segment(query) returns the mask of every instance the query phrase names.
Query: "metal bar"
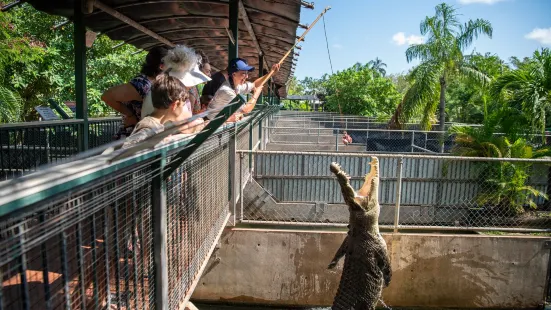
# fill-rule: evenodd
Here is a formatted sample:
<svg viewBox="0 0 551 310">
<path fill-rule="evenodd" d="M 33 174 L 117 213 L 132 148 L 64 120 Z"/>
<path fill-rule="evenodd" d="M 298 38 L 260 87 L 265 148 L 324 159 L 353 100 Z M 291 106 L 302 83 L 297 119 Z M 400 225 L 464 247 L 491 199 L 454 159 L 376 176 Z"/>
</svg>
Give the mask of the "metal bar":
<svg viewBox="0 0 551 310">
<path fill-rule="evenodd" d="M 25 228 L 23 224 L 18 226 L 19 232 L 19 245 L 22 250 L 20 257 L 20 264 L 19 269 L 21 285 L 22 307 L 26 310 L 30 310 L 31 305 L 30 304 L 29 286 L 27 276 L 27 262 L 26 253 L 24 252 L 25 246 L 24 233 L 25 235 Z"/>
<path fill-rule="evenodd" d="M 113 240 L 115 247 L 115 261 L 114 259 L 115 267 L 115 273 L 116 281 L 115 279 L 116 291 L 116 299 L 117 307 L 120 309 L 122 306 L 121 302 L 120 281 L 121 274 L 120 269 L 120 258 L 119 235 L 119 216 L 118 211 L 121 199 L 119 199 L 119 203 L 113 208 L 113 226 L 114 230 L 113 232 L 114 240 Z"/>
<path fill-rule="evenodd" d="M 239 18 L 239 0 L 229 0 L 229 28 L 231 37 L 228 43 L 228 61 L 238 57 L 238 48 L 239 42 L 238 44 L 239 37 L 238 30 L 239 30 L 238 26 Z"/>
<path fill-rule="evenodd" d="M 91 242 L 92 252 L 92 257 L 93 279 L 93 291 L 95 307 L 97 309 L 99 308 L 100 300 L 99 302 L 98 278 L 97 263 L 98 265 L 97 254 L 97 238 L 96 215 L 92 213 L 92 219 L 91 234 L 92 238 Z"/>
<path fill-rule="evenodd" d="M 163 43 L 170 47 L 174 47 L 174 44 L 167 39 L 159 35 L 143 26 L 135 21 L 115 10 L 99 1 L 95 0 L 93 6 L 101 10 L 119 20 L 133 27 L 142 32 Z"/>
<path fill-rule="evenodd" d="M 500 158 L 478 157 L 445 156 L 437 155 L 420 155 L 414 154 L 410 155 L 402 154 L 376 154 L 380 158 L 403 158 L 430 159 L 452 160 L 461 161 L 472 161 L 495 162 L 514 162 L 537 163 L 551 163 L 551 160 L 543 159 L 534 159 L 512 158 Z M 298 155 L 327 156 L 356 157 L 370 157 L 374 155 L 369 153 L 349 153 L 315 152 L 302 152 L 280 151 L 256 151 L 252 152 L 247 150 L 237 150 L 238 153 L 268 154 L 279 155 Z"/>
<path fill-rule="evenodd" d="M 420 147 L 415 145 L 412 146 L 412 151 L 413 153 L 413 149 L 417 149 L 421 150 L 425 152 L 436 154 L 439 154 L 436 152 L 432 151 L 425 148 Z"/>
<path fill-rule="evenodd" d="M 168 248 L 167 229 L 167 199 L 166 183 L 164 175 L 164 170 L 166 163 L 166 154 L 164 151 L 159 157 L 159 161 L 154 163 L 152 169 L 158 173 L 153 179 L 151 186 L 152 188 L 151 201 L 153 216 L 153 238 L 155 273 L 155 309 L 162 310 L 167 310 L 169 306 L 168 291 L 168 263 L 167 252 Z"/>
<path fill-rule="evenodd" d="M 88 112 L 86 80 L 86 29 L 84 23 L 84 16 L 82 11 L 81 0 L 74 0 L 74 31 L 75 73 L 75 85 L 76 107 L 76 118 L 83 120 L 78 136 L 79 144 L 79 149 L 81 152 L 88 150 Z"/>
<path fill-rule="evenodd" d="M 229 179 L 230 189 L 229 193 L 230 197 L 230 205 L 232 216 L 232 225 L 236 225 L 236 213 L 237 193 L 236 184 L 237 180 L 236 171 L 236 156 L 237 134 L 235 130 L 230 138 L 229 143 L 228 152 L 229 150 Z M 234 127 L 235 129 L 238 127 Z"/>
<path fill-rule="evenodd" d="M 111 306 L 110 280 L 110 275 L 109 246 L 109 218 L 107 208 L 104 208 L 103 213 L 103 235 L 104 233 L 103 246 L 105 259 L 105 263 L 106 295 L 106 307 L 109 309 Z"/>
<path fill-rule="evenodd" d="M 71 302 L 69 286 L 69 282 L 70 282 L 68 273 L 67 250 L 67 243 L 66 234 L 63 230 L 60 235 L 61 243 L 60 249 L 61 253 L 61 257 L 62 277 L 64 286 L 63 287 L 65 303 L 65 310 L 71 310 Z"/>
<path fill-rule="evenodd" d="M 84 261 L 82 238 L 82 224 L 80 219 L 76 225 L 76 236 L 77 258 L 77 267 L 79 272 L 78 275 L 78 280 L 80 291 L 80 296 L 82 304 L 81 307 L 82 309 L 86 309 L 86 289 L 85 285 L 84 266 Z M 80 205 L 77 212 L 80 218 Z"/>
<path fill-rule="evenodd" d="M 12 2 L 5 5 L 1 7 L 1 12 L 6 12 L 11 9 L 22 4 L 26 2 L 25 0 L 19 0 Z"/>
<path fill-rule="evenodd" d="M 51 295 L 49 279 L 48 256 L 47 245 L 44 241 L 41 245 L 42 262 L 43 280 L 44 296 L 46 309 L 51 309 Z M 39 220 L 41 225 L 43 225 L 45 221 L 45 211 L 40 213 Z"/>
<path fill-rule="evenodd" d="M 249 150 L 253 151 L 253 139 L 254 131 L 253 122 L 251 122 L 249 126 Z M 249 156 L 249 173 L 252 169 L 252 156 Z"/>
<path fill-rule="evenodd" d="M 241 221 L 243 220 L 244 202 L 243 193 L 244 195 L 243 188 L 244 187 L 243 180 L 243 161 L 244 155 L 242 152 L 239 157 L 239 164 L 240 174 L 239 178 L 240 190 L 240 213 L 239 220 Z M 249 155 L 250 160 L 252 156 L 253 155 Z"/>
<path fill-rule="evenodd" d="M 131 233 L 132 245 L 132 261 L 134 278 L 133 279 L 133 287 L 134 295 L 133 293 L 134 301 L 134 307 L 139 310 L 138 303 L 138 280 L 137 251 L 138 247 L 137 246 L 137 238 L 136 234 L 137 230 L 137 223 L 136 219 L 138 212 L 136 209 L 136 194 L 138 194 L 136 189 L 134 189 L 132 195 L 132 229 Z"/>
<path fill-rule="evenodd" d="M 264 75 L 264 62 L 265 64 L 264 56 L 265 55 L 261 54 L 259 56 L 259 66 L 258 73 L 259 77 Z M 264 97 L 262 92 L 261 92 L 257 100 L 257 104 L 263 104 L 264 100 L 263 96 Z"/>
<path fill-rule="evenodd" d="M 400 211 L 401 198 L 402 178 L 403 158 L 399 158 L 398 160 L 397 167 L 397 176 L 398 178 L 396 182 L 397 189 L 396 190 L 395 212 L 394 223 L 394 232 L 398 232 L 399 221 Z"/>
<path fill-rule="evenodd" d="M 399 225 L 398 230 L 416 230 L 449 231 L 474 231 L 478 232 L 491 231 L 514 232 L 522 233 L 539 232 L 551 232 L 551 229 L 538 229 L 516 228 L 506 228 L 484 227 L 469 227 L 447 226 L 417 226 Z M 271 221 L 243 220 L 242 223 L 247 224 L 272 225 L 283 226 L 311 226 L 328 227 L 343 228 L 347 227 L 348 223 L 325 223 L 303 222 L 272 221 Z M 379 225 L 380 228 L 385 229 L 392 230 L 396 227 L 392 225 Z"/>
</svg>

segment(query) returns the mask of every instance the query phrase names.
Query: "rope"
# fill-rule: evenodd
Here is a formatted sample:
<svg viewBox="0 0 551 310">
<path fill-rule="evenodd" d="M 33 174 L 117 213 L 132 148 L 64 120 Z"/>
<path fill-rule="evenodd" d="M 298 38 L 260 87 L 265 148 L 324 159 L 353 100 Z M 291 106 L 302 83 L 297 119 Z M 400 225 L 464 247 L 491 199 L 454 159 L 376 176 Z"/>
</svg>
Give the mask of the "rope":
<svg viewBox="0 0 551 310">
<path fill-rule="evenodd" d="M 332 74 L 334 74 L 332 63 L 330 52 L 329 48 L 327 35 L 326 30 L 325 18 L 323 17 L 324 32 L 326 41 L 326 44 L 329 60 Z"/>
<path fill-rule="evenodd" d="M 330 52 L 327 35 L 326 31 L 326 27 L 324 15 L 323 17 L 324 33 L 326 42 L 326 46 L 331 69 L 332 75 L 334 75 L 334 74 L 331 57 Z M 337 100 L 337 104 L 339 109 L 339 113 L 342 117 L 342 110 L 339 102 Z M 340 124 L 342 128 L 342 119 L 340 123 Z"/>
</svg>

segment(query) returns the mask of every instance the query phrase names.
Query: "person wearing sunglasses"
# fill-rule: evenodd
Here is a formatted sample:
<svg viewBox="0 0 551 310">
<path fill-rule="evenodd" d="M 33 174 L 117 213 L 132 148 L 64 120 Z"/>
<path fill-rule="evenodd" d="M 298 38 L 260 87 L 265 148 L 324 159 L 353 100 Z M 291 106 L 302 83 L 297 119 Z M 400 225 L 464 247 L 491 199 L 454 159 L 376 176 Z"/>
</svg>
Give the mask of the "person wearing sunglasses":
<svg viewBox="0 0 551 310">
<path fill-rule="evenodd" d="M 254 71 L 254 67 L 248 65 L 247 60 L 240 58 L 236 58 L 231 60 L 224 75 L 225 80 L 215 93 L 207 108 L 208 115 L 207 115 L 206 120 L 211 120 L 228 104 L 239 94 L 241 95 L 248 94 L 254 91 L 256 98 L 261 93 L 261 86 L 267 78 L 267 74 L 251 83 L 247 81 L 250 72 Z M 239 120 L 239 113 L 235 113 L 228 121 L 230 122 Z M 280 67 L 279 64 L 274 64 L 271 71 L 278 72 Z M 247 109 L 244 111 L 253 110 L 251 109 Z"/>
</svg>

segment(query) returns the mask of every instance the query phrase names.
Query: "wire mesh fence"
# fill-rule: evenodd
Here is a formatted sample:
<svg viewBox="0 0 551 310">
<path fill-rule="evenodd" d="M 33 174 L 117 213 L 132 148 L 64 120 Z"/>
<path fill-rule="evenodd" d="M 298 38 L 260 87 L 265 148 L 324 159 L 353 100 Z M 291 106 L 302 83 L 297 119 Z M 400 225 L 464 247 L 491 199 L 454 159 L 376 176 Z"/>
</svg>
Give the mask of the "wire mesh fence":
<svg viewBox="0 0 551 310">
<path fill-rule="evenodd" d="M 230 202 L 238 200 L 239 186 L 235 150 L 237 145 L 258 148 L 262 132 L 261 119 L 248 118 L 238 124 L 225 126 L 213 134 L 204 142 L 173 172 L 168 165 L 188 148 L 186 140 L 110 164 L 104 162 L 110 155 L 95 158 L 78 160 L 44 170 L 17 180 L 10 180 L 0 185 L 0 278 L 0 309 L 154 309 L 158 307 L 160 297 L 169 309 L 179 309 L 187 303 L 234 207 Z M 14 193 L 16 197 L 8 197 L 8 193 Z M 242 171 L 251 171 L 247 165 Z"/>
<path fill-rule="evenodd" d="M 113 305 L 121 309 L 137 308 L 150 309 L 153 301 L 151 293 L 154 289 L 153 283 L 148 280 L 154 271 L 151 250 L 150 181 L 156 171 L 151 171 L 151 162 L 143 162 L 118 173 L 71 190 L 26 208 L 27 211 L 2 219 L 0 239 L 1 303 L 3 309 L 68 309 L 103 308 Z"/>
<path fill-rule="evenodd" d="M 381 207 L 379 223 L 384 226 L 399 228 L 438 228 L 449 229 L 542 231 L 551 228 L 551 209 L 548 201 L 551 160 L 472 158 L 461 157 L 378 154 L 380 175 L 379 200 Z M 364 183 L 364 175 L 369 172 L 370 156 L 365 154 L 345 153 L 281 152 L 259 151 L 252 153 L 255 164 L 253 179 L 247 186 L 241 217 L 245 221 L 339 225 L 345 225 L 348 221 L 348 209 L 344 203 L 340 189 L 329 169 L 330 162 L 338 162 L 349 175 L 351 184 L 357 190 Z"/>
</svg>

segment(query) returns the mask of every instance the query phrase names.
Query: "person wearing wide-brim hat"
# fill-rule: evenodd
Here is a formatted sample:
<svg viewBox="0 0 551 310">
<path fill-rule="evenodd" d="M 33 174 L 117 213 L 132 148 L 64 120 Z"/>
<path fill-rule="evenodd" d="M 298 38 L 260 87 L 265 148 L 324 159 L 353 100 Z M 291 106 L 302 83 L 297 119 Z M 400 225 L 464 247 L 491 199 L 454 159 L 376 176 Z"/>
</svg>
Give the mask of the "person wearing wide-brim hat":
<svg viewBox="0 0 551 310">
<path fill-rule="evenodd" d="M 163 58 L 164 72 L 169 74 L 169 76 L 175 77 L 185 86 L 188 91 L 197 85 L 212 80 L 199 69 L 200 58 L 196 53 L 194 49 L 183 45 L 179 45 L 168 51 L 168 54 Z M 154 108 L 152 102 L 150 94 L 144 100 L 142 108 L 142 118 L 152 113 Z M 192 129 L 186 129 L 184 133 L 191 133 L 200 131 L 204 127 L 199 124 L 204 122 L 201 118 L 191 123 L 184 127 Z M 190 100 L 188 98 L 183 106 L 184 111 L 180 115 L 181 120 L 183 120 L 192 117 L 192 108 Z"/>
<path fill-rule="evenodd" d="M 247 94 L 254 91 L 256 97 L 251 101 L 255 102 L 262 89 L 263 82 L 268 76 L 266 75 L 252 82 L 247 81 L 249 73 L 255 70 L 255 67 L 249 66 L 246 60 L 241 58 L 236 58 L 231 60 L 228 66 L 226 79 L 218 89 L 214 95 L 207 108 L 208 115 L 207 118 L 209 120 L 213 118 L 228 104 L 239 94 Z M 279 71 L 279 64 L 274 64 L 271 70 L 275 72 Z M 249 107 L 241 107 L 245 112 L 249 112 Z"/>
</svg>

